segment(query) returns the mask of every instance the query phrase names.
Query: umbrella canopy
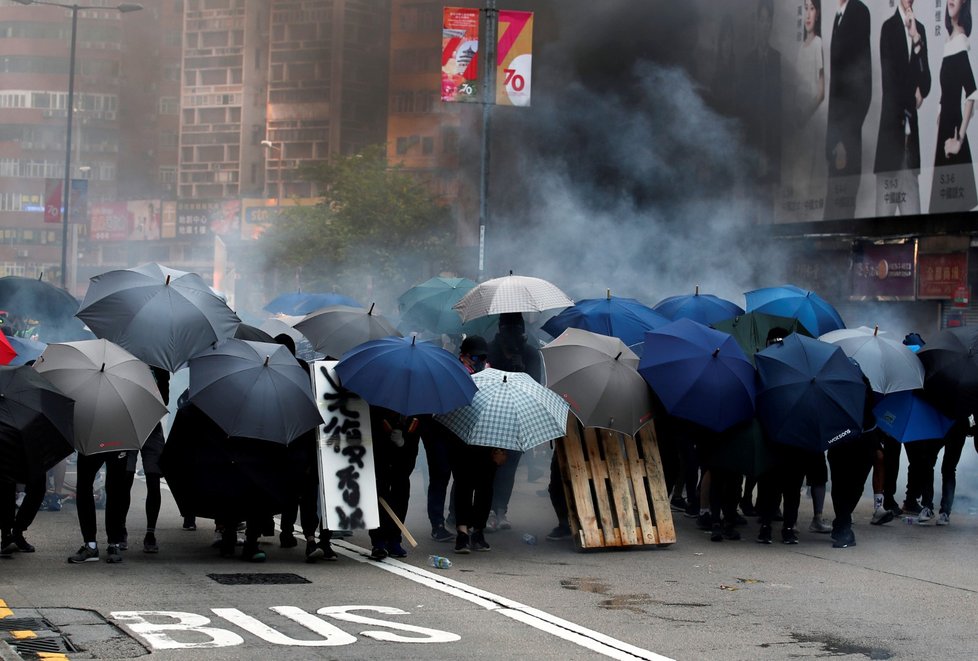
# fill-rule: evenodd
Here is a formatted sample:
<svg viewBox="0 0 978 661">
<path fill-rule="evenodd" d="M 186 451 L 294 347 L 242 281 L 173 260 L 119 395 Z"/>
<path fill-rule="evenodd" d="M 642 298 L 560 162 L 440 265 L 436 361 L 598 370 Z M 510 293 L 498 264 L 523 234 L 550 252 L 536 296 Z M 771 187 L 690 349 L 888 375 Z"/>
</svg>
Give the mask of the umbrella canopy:
<svg viewBox="0 0 978 661">
<path fill-rule="evenodd" d="M 265 440 L 286 445 L 299 436 L 323 422 L 313 396 L 310 376 L 284 345 L 228 339 L 205 350 L 190 359 L 189 400 L 222 428 L 226 435 Z"/>
<path fill-rule="evenodd" d="M 942 330 L 916 353 L 925 368 L 924 395 L 945 414 L 954 419 L 962 419 L 978 413 L 978 327 L 968 326 Z"/>
<path fill-rule="evenodd" d="M 554 392 L 538 384 L 526 374 L 509 372 L 488 368 L 471 376 L 479 389 L 470 404 L 443 415 L 439 415 L 435 418 L 468 444 L 523 451 L 565 435 L 569 405 Z"/>
<path fill-rule="evenodd" d="M 581 300 L 550 319 L 541 328 L 556 338 L 568 328 L 573 328 L 618 338 L 627 345 L 643 342 L 645 332 L 653 330 L 670 322 L 670 319 L 632 298 L 612 297 L 609 291 L 605 298 Z"/>
<path fill-rule="evenodd" d="M 714 431 L 722 431 L 751 417 L 754 413 L 755 379 L 753 366 L 734 339 L 728 334 L 710 328 L 690 319 L 683 318 L 646 334 L 643 353 L 638 370 L 652 388 L 669 414 L 694 422 Z"/>
<path fill-rule="evenodd" d="M 229 436 L 212 420 L 192 404 L 187 403 L 178 410 L 160 460 L 160 464 L 168 486 L 183 514 L 225 521 L 242 521 L 249 517 L 268 516 L 281 512 L 298 476 L 289 473 L 289 449 L 280 444 L 261 440 Z"/>
<path fill-rule="evenodd" d="M 151 365 L 174 372 L 191 356 L 215 342 L 234 335 L 240 321 L 221 298 L 215 295 L 197 274 L 172 269 L 152 263 L 129 269 L 111 271 L 93 277 L 78 315 L 97 336 L 114 342 Z"/>
<path fill-rule="evenodd" d="M 556 339 L 541 349 L 546 369 L 548 387 L 565 399 L 585 427 L 603 427 L 631 435 L 652 418 L 652 399 L 648 386 L 636 370 L 639 359 L 620 339 L 569 327 Z"/>
<path fill-rule="evenodd" d="M 0 367 L 0 478 L 15 482 L 26 482 L 30 476 L 44 473 L 72 452 L 74 403 L 30 366 Z"/>
<path fill-rule="evenodd" d="M 913 391 L 906 390 L 885 395 L 873 409 L 879 428 L 888 435 L 900 442 L 909 442 L 919 440 L 942 439 L 954 424 L 952 420 L 942 414 L 933 406 Z"/>
<path fill-rule="evenodd" d="M 484 317 L 463 324 L 458 312 L 452 307 L 477 285 L 474 281 L 464 278 L 435 277 L 411 288 L 398 298 L 398 307 L 401 317 L 400 327 L 424 330 L 435 334 L 462 335 L 485 335 L 498 319 L 497 314 Z"/>
<path fill-rule="evenodd" d="M 459 314 L 463 322 L 493 314 L 535 312 L 558 308 L 564 308 L 573 305 L 573 301 L 555 285 L 543 279 L 525 276 L 517 276 L 510 273 L 510 275 L 489 280 L 478 285 L 465 294 L 453 307 Z"/>
<path fill-rule="evenodd" d="M 279 295 L 267 304 L 263 309 L 268 312 L 275 314 L 282 314 L 298 316 L 302 316 L 323 308 L 338 305 L 343 305 L 353 307 L 362 307 L 358 302 L 351 298 L 337 293 L 316 293 L 294 292 Z"/>
<path fill-rule="evenodd" d="M 792 285 L 763 288 L 745 293 L 748 311 L 756 311 L 786 317 L 796 318 L 811 334 L 819 336 L 831 331 L 845 328 L 844 322 L 834 307 L 815 293 Z"/>
<path fill-rule="evenodd" d="M 14 366 L 23 365 L 30 361 L 35 360 L 42 354 L 47 345 L 46 343 L 26 338 L 22 338 L 14 336 L 4 336 L 6 340 L 16 353 L 16 355 L 8 364 Z"/>
<path fill-rule="evenodd" d="M 74 402 L 74 442 L 76 450 L 86 455 L 112 451 L 135 450 L 140 448 L 167 410 L 149 366 L 117 345 L 105 340 L 89 340 L 77 342 L 49 344 L 33 367 Z"/>
<path fill-rule="evenodd" d="M 270 334 L 263 330 L 254 326 L 244 323 L 240 323 L 236 329 L 233 336 L 236 339 L 270 343 L 274 342 L 274 338 Z"/>
<path fill-rule="evenodd" d="M 739 315 L 743 314 L 744 310 L 732 302 L 709 294 L 700 294 L 698 285 L 693 295 L 679 295 L 666 298 L 655 305 L 653 309 L 671 320 L 688 319 L 707 325 Z"/>
<path fill-rule="evenodd" d="M 32 321 L 31 326 L 37 326 L 37 332 L 47 341 L 66 341 L 84 339 L 89 337 L 80 321 L 74 318 L 79 306 L 78 302 L 69 292 L 39 278 L 28 278 L 17 276 L 0 277 L 0 309 L 5 310 L 11 316 L 11 322 L 15 321 L 12 317 L 17 317 L 23 322 Z"/>
<path fill-rule="evenodd" d="M 755 357 L 759 379 L 757 402 L 758 417 L 772 441 L 823 452 L 834 443 L 857 438 L 861 434 L 866 392 L 862 374 L 839 347 L 797 334 L 791 334 L 783 340 L 757 353 Z"/>
<path fill-rule="evenodd" d="M 811 333 L 796 319 L 788 317 L 784 317 L 758 312 L 749 312 L 738 316 L 711 324 L 714 329 L 731 334 L 747 356 L 753 361 L 755 353 L 765 348 L 770 332 L 775 329 L 782 329 L 790 333 L 796 332 L 810 337 Z"/>
<path fill-rule="evenodd" d="M 839 346 L 847 356 L 857 361 L 862 371 L 869 380 L 874 391 L 883 394 L 922 388 L 924 381 L 924 368 L 919 358 L 907 345 L 879 334 L 878 328 L 859 327 L 855 329 L 843 329 L 832 331 L 821 336 L 819 340 Z"/>
<path fill-rule="evenodd" d="M 400 333 L 386 318 L 373 312 L 375 304 L 371 304 L 369 311 L 359 307 L 341 306 L 331 306 L 308 315 L 293 326 L 309 339 L 315 349 L 331 357 L 338 358 L 357 345 L 373 340 L 388 337 L 401 337 Z"/>
<path fill-rule="evenodd" d="M 470 403 L 477 389 L 475 383 L 464 365 L 451 353 L 431 343 L 417 342 L 415 338 L 384 338 L 362 344 L 347 352 L 335 367 L 344 387 L 358 394 L 370 404 L 390 409 L 406 416 L 445 413 Z"/>
</svg>

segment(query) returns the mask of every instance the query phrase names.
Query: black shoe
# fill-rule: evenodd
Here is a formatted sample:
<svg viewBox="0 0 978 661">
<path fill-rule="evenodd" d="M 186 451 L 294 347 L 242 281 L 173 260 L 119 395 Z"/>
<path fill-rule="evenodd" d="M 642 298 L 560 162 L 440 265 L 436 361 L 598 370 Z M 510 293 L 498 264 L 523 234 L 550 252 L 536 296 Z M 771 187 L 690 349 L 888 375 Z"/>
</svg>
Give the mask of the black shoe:
<svg viewBox="0 0 978 661">
<path fill-rule="evenodd" d="M 122 539 L 117 545 L 120 551 L 128 551 L 128 533 L 124 531 Z"/>
<path fill-rule="evenodd" d="M 781 536 L 783 544 L 791 545 L 795 545 L 799 543 L 797 532 L 794 528 L 783 528 L 781 532 Z"/>
<path fill-rule="evenodd" d="M 476 530 L 471 533 L 470 547 L 473 551 L 486 552 L 491 550 L 491 546 L 487 542 L 485 538 L 483 530 Z"/>
<path fill-rule="evenodd" d="M 563 524 L 565 525 L 559 525 L 554 528 L 547 534 L 546 539 L 552 541 L 557 541 L 569 538 L 573 535 L 569 525 Z"/>
<path fill-rule="evenodd" d="M 388 557 L 388 552 L 386 548 L 381 544 L 375 544 L 372 548 L 370 554 L 370 558 L 376 560 L 382 560 Z"/>
<path fill-rule="evenodd" d="M 903 510 L 895 500 L 889 499 L 884 501 L 883 508 L 893 513 L 894 517 L 900 516 L 903 514 Z"/>
<path fill-rule="evenodd" d="M 696 523 L 698 529 L 706 531 L 712 531 L 712 516 L 708 513 L 702 513 L 698 515 Z"/>
<path fill-rule="evenodd" d="M 12 537 L 3 537 L 0 541 L 0 557 L 11 557 L 14 552 L 18 550 L 17 544 L 14 542 Z"/>
<path fill-rule="evenodd" d="M 122 550 L 119 544 L 109 544 L 107 548 L 107 553 L 106 562 L 112 564 L 123 562 Z"/>
<path fill-rule="evenodd" d="M 286 532 L 282 532 L 279 536 L 280 540 L 280 548 L 292 548 L 296 547 L 298 543 L 293 533 Z"/>
<path fill-rule="evenodd" d="M 183 524 L 182 526 L 183 530 L 192 531 L 196 531 L 196 526 L 195 517 L 184 517 Z"/>
<path fill-rule="evenodd" d="M 329 540 L 321 540 L 318 545 L 323 553 L 323 559 L 329 561 L 338 561 L 338 555 L 334 549 L 333 549 Z"/>
<path fill-rule="evenodd" d="M 12 543 L 16 545 L 17 550 L 22 553 L 34 553 L 36 549 L 33 545 L 26 541 L 22 533 L 15 532 L 11 538 Z M 4 546 L 1 543 L 0 546 Z"/>
<path fill-rule="evenodd" d="M 442 525 L 432 527 L 431 537 L 434 541 L 441 542 L 447 542 L 452 540 L 456 537 Z"/>
<path fill-rule="evenodd" d="M 765 524 L 761 526 L 757 538 L 756 542 L 763 544 L 772 544 L 772 529 L 770 525 Z"/>
<path fill-rule="evenodd" d="M 902 506 L 902 509 L 904 513 L 912 515 L 917 515 L 921 513 L 922 507 L 917 501 L 911 501 L 905 500 Z"/>
<path fill-rule="evenodd" d="M 740 509 L 744 516 L 753 517 L 757 516 L 757 511 L 753 504 L 748 501 L 742 501 L 740 505 Z"/>
<path fill-rule="evenodd" d="M 833 542 L 833 548 L 847 548 L 856 545 L 855 537 L 851 527 L 847 527 L 833 530 L 832 536 Z"/>
<path fill-rule="evenodd" d="M 99 559 L 99 553 L 97 548 L 90 548 L 87 544 L 83 544 L 83 546 L 73 555 L 68 558 L 68 563 L 75 564 L 90 562 L 97 562 Z"/>
<path fill-rule="evenodd" d="M 722 542 L 724 538 L 722 533 L 722 529 L 721 525 L 717 523 L 712 525 L 711 535 L 710 539 L 714 542 Z"/>
<path fill-rule="evenodd" d="M 388 555 L 394 558 L 405 558 L 408 556 L 408 552 L 404 549 L 400 542 L 392 542 L 387 545 Z"/>
<path fill-rule="evenodd" d="M 143 542 L 143 550 L 145 553 L 154 554 L 159 552 L 159 547 L 156 540 L 154 533 L 148 532 L 145 536 Z"/>
<path fill-rule="evenodd" d="M 455 550 L 454 548 L 455 553 L 466 554 L 470 552 L 470 539 L 468 533 L 458 532 L 456 537 Z"/>
<path fill-rule="evenodd" d="M 314 540 L 306 541 L 305 557 L 305 561 L 309 563 L 313 563 L 325 556 L 324 551 Z"/>
</svg>

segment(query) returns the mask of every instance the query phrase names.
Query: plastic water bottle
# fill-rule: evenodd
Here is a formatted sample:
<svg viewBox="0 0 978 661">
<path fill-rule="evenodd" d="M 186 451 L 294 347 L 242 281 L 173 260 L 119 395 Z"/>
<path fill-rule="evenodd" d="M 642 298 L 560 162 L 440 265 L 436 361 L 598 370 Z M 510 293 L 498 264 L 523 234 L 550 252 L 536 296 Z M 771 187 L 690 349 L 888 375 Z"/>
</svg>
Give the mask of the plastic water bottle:
<svg viewBox="0 0 978 661">
<path fill-rule="evenodd" d="M 434 555 L 428 555 L 428 564 L 432 567 L 440 569 L 446 569 L 451 568 L 452 564 L 448 558 L 440 556 Z"/>
<path fill-rule="evenodd" d="M 522 537 L 523 542 L 528 545 L 535 545 L 537 542 L 537 538 L 533 535 L 529 533 L 524 533 Z"/>
</svg>

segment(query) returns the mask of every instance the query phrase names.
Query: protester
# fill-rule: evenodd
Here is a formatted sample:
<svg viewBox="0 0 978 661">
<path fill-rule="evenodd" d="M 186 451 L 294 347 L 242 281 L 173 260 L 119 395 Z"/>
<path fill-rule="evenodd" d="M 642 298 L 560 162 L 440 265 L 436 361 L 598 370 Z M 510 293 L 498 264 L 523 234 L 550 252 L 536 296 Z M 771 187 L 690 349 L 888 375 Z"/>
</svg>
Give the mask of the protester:
<svg viewBox="0 0 978 661">
<path fill-rule="evenodd" d="M 165 442 L 162 423 L 158 423 L 140 449 L 141 458 L 147 492 L 145 504 L 145 509 L 147 525 L 143 543 L 143 549 L 145 553 L 155 554 L 159 552 L 159 548 L 155 533 L 162 502 L 161 487 L 162 472 L 159 465 L 159 459 L 162 453 Z M 151 366 L 151 371 L 155 379 L 164 403 L 168 406 L 170 373 L 164 369 Z"/>
<path fill-rule="evenodd" d="M 106 491 L 105 526 L 108 542 L 106 562 L 113 564 L 123 562 L 121 551 L 127 546 L 126 527 L 126 518 L 130 503 L 136 452 L 132 451 L 117 452 L 113 451 L 88 455 L 78 452 L 76 487 L 76 502 L 78 519 L 84 543 L 77 552 L 67 559 L 70 564 L 98 561 L 100 556 L 97 544 L 97 533 L 96 512 L 93 488 L 96 476 L 102 466 L 106 466 Z"/>
<path fill-rule="evenodd" d="M 407 512 L 410 494 L 410 476 L 414 469 L 419 448 L 421 420 L 417 417 L 404 416 L 385 408 L 372 406 L 370 410 L 377 492 L 378 498 L 385 501 L 398 519 L 403 522 Z M 385 508 L 380 506 L 380 526 L 369 531 L 372 547 L 370 557 L 380 561 L 386 557 L 403 558 L 408 555 L 402 544 L 402 534 L 399 528 Z"/>
<path fill-rule="evenodd" d="M 16 485 L 13 481 L 0 480 L 0 556 L 9 555 L 14 552 L 33 553 L 36 548 L 26 540 L 24 534 L 34 520 L 43 499 L 46 487 L 46 474 L 39 473 L 28 478 L 25 488 L 25 496 L 19 507 L 16 506 Z"/>
</svg>

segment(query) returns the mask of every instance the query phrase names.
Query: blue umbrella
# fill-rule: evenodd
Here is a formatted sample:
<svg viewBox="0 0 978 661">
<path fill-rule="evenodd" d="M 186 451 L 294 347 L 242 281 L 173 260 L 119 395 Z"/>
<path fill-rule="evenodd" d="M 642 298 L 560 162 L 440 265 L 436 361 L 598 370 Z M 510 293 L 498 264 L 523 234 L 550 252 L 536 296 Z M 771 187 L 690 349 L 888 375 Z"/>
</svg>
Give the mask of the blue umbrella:
<svg viewBox="0 0 978 661">
<path fill-rule="evenodd" d="M 656 304 L 653 309 L 671 320 L 686 318 L 691 319 L 705 325 L 710 324 L 744 314 L 744 310 L 734 303 L 710 294 L 700 294 L 698 285 L 693 295 L 681 295 L 669 297 Z"/>
<path fill-rule="evenodd" d="M 819 336 L 834 330 L 845 328 L 844 322 L 834 307 L 814 292 L 791 285 L 763 288 L 744 293 L 748 310 L 797 319 L 803 326 L 815 336 Z"/>
<path fill-rule="evenodd" d="M 590 299 L 581 300 L 550 319 L 542 326 L 543 330 L 556 338 L 568 328 L 575 328 L 599 334 L 618 338 L 627 345 L 643 342 L 645 332 L 653 330 L 669 323 L 670 319 L 632 298 L 612 297 L 609 292 L 606 298 Z"/>
<path fill-rule="evenodd" d="M 733 337 L 689 319 L 681 319 L 646 334 L 643 353 L 638 370 L 659 397 L 669 414 L 694 422 L 715 431 L 722 431 L 754 415 L 755 379 L 753 366 Z"/>
<path fill-rule="evenodd" d="M 334 293 L 317 293 L 295 292 L 293 293 L 281 294 L 268 303 L 263 309 L 274 314 L 284 314 L 296 316 L 305 315 L 317 310 L 334 305 L 344 305 L 354 307 L 363 307 L 360 303 L 349 297 Z"/>
<path fill-rule="evenodd" d="M 794 333 L 754 355 L 760 382 L 757 397 L 758 416 L 770 438 L 774 441 L 815 451 L 824 451 L 832 444 L 858 437 L 861 432 L 866 393 L 866 388 L 861 371 L 845 354 L 840 347 Z"/>
<path fill-rule="evenodd" d="M 943 438 L 953 425 L 953 421 L 942 414 L 933 406 L 912 391 L 900 391 L 886 395 L 873 409 L 879 428 L 893 438 L 901 442 Z"/>
<path fill-rule="evenodd" d="M 410 338 L 391 337 L 366 342 L 346 352 L 335 368 L 344 387 L 358 394 L 371 405 L 384 407 L 408 416 L 422 414 L 441 414 L 469 404 L 478 389 L 465 366 L 452 354 L 433 344 Z"/>
<path fill-rule="evenodd" d="M 17 354 L 8 365 L 15 366 L 24 365 L 29 361 L 37 359 L 48 345 L 45 343 L 15 336 L 7 336 L 6 339 Z"/>
</svg>

